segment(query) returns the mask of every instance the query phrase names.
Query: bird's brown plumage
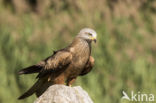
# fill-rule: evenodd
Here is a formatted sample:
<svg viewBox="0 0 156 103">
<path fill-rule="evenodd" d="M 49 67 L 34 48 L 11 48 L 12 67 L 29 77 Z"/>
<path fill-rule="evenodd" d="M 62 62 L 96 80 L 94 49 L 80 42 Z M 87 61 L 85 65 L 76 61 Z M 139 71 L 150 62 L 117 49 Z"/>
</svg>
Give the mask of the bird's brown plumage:
<svg viewBox="0 0 156 103">
<path fill-rule="evenodd" d="M 69 46 L 65 48 L 54 52 L 52 56 L 49 57 L 35 65 L 23 69 L 19 71 L 19 74 L 24 74 L 39 73 L 36 78 L 38 78 L 38 81 L 26 92 L 21 96 L 17 99 L 23 99 L 33 94 L 34 92 L 39 97 L 50 85 L 57 84 L 65 84 L 65 82 L 68 86 L 70 85 L 74 82 L 77 77 L 77 76 L 81 76 L 87 74 L 92 68 L 94 64 L 94 60 L 93 57 L 90 56 L 91 52 L 91 40 L 89 39 L 84 38 L 77 36 Z M 88 34 L 83 34 L 86 35 Z"/>
</svg>

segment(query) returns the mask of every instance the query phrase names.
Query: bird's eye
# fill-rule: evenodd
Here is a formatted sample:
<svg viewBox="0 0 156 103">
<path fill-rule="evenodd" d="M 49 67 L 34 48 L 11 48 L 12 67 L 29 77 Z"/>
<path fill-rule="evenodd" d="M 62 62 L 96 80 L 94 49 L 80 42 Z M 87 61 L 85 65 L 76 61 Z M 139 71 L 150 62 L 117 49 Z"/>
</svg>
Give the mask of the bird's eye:
<svg viewBox="0 0 156 103">
<path fill-rule="evenodd" d="M 90 36 L 92 36 L 92 34 L 90 33 L 87 34 Z"/>
</svg>

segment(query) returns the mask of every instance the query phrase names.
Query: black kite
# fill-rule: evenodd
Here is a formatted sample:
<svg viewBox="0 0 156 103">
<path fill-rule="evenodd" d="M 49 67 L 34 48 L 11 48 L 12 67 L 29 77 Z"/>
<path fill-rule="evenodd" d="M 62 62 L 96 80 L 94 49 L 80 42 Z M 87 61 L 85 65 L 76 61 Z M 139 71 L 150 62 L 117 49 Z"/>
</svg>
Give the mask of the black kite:
<svg viewBox="0 0 156 103">
<path fill-rule="evenodd" d="M 91 55 L 91 42 L 94 41 L 96 42 L 96 36 L 97 36 L 96 32 L 92 29 L 88 28 L 83 28 L 78 34 L 73 41 L 69 46 L 65 48 L 54 52 L 52 56 L 49 57 L 35 65 L 25 68 L 19 71 L 19 74 L 25 74 L 38 73 L 37 77 L 35 78 L 38 78 L 38 81 L 26 92 L 21 96 L 17 99 L 23 99 L 33 94 L 35 92 L 38 98 L 49 86 L 56 84 L 65 84 L 65 83 L 69 86 L 74 82 L 77 77 L 78 76 L 82 76 L 90 72 L 94 64 L 94 59 Z"/>
</svg>

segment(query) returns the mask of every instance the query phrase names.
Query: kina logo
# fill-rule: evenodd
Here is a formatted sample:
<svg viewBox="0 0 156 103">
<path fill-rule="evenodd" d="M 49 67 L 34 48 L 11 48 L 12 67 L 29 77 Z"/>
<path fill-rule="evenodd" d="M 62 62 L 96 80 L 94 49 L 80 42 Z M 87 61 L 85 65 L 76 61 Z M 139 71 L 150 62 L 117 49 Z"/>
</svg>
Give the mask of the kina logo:
<svg viewBox="0 0 156 103">
<path fill-rule="evenodd" d="M 154 94 L 150 93 L 150 94 L 145 93 L 141 93 L 140 91 L 136 93 L 133 92 L 135 91 L 131 91 L 131 95 L 129 95 L 124 91 L 122 91 L 123 97 L 122 95 L 122 99 L 125 99 L 129 101 L 133 101 L 144 102 L 153 102 L 154 100 Z"/>
</svg>

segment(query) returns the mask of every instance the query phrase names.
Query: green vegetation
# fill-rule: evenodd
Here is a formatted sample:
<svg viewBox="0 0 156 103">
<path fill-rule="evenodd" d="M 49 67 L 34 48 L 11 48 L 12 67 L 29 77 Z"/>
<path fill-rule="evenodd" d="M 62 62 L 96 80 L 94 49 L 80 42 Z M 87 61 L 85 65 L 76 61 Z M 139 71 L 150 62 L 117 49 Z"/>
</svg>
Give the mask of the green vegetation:
<svg viewBox="0 0 156 103">
<path fill-rule="evenodd" d="M 95 103 L 130 103 L 126 100 L 121 100 L 123 89 L 128 95 L 132 91 L 144 93 L 151 93 L 156 95 L 156 76 L 155 78 L 156 70 L 156 1 L 152 0 L 101 0 L 69 0 L 65 1 L 57 0 L 32 0 L 37 2 L 26 3 L 27 0 L 0 0 L 0 103 L 33 103 L 35 96 L 30 97 L 27 99 L 20 101 L 16 98 L 29 88 L 35 81 L 35 74 L 18 76 L 17 71 L 32 64 L 36 63 L 48 56 L 52 54 L 53 51 L 64 47 L 68 45 L 81 28 L 90 27 L 96 30 L 98 34 L 97 44 L 92 44 L 92 54 L 95 59 L 95 66 L 92 72 L 83 77 L 79 77 L 74 85 L 79 85 L 87 91 Z"/>
</svg>

